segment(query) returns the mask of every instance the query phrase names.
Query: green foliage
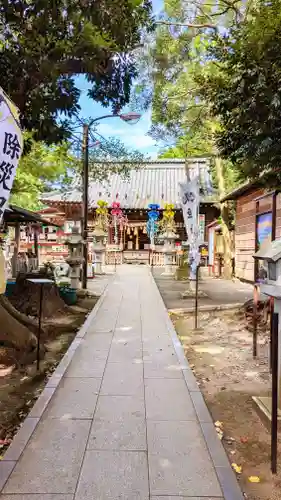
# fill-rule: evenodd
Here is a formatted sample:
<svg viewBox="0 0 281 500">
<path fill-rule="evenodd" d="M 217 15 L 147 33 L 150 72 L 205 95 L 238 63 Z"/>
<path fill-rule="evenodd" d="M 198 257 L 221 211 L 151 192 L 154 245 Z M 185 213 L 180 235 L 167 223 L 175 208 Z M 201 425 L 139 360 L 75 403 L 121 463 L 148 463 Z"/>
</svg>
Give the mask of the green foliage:
<svg viewBox="0 0 281 500">
<path fill-rule="evenodd" d="M 222 125 L 221 129 L 217 134 L 217 144 L 222 155 L 237 163 L 244 174 L 252 178 L 258 178 L 262 172 L 264 181 L 273 185 L 280 184 L 281 176 L 280 170 L 281 156 L 281 60 L 280 46 L 281 42 L 281 0 L 274 0 L 270 3 L 262 1 L 257 3 L 250 16 L 224 36 L 216 36 L 209 56 L 219 65 L 220 70 L 217 75 L 204 75 L 198 80 L 205 98 L 210 102 L 213 114 L 220 119 Z"/>
<path fill-rule="evenodd" d="M 135 59 L 132 52 L 140 43 L 143 31 L 152 27 L 150 0 L 12 0 L 2 0 L 0 7 L 0 27 L 1 31 L 0 52 L 0 84 L 20 109 L 23 128 L 35 132 L 34 138 L 52 144 L 68 137 L 70 133 L 67 119 L 79 111 L 78 99 L 80 95 L 74 77 L 83 74 L 92 85 L 89 96 L 107 106 L 111 105 L 114 111 L 118 111 L 129 99 L 132 80 L 136 75 Z M 57 118 L 63 116 L 59 125 Z"/>
<path fill-rule="evenodd" d="M 150 133 L 154 138 L 174 146 L 164 150 L 161 155 L 165 157 L 217 156 L 218 151 L 215 139 L 216 133 L 221 127 L 218 116 L 214 116 L 211 112 L 211 103 L 207 94 L 202 91 L 201 83 L 206 80 L 217 78 L 221 70 L 215 58 L 211 56 L 219 38 L 218 33 L 223 26 L 229 29 L 245 17 L 247 4 L 240 1 L 218 1 L 208 0 L 202 2 L 181 0 L 166 0 L 164 11 L 160 18 L 155 38 L 149 39 L 146 47 L 141 54 L 142 73 L 143 79 L 139 79 L 137 90 L 138 102 L 145 106 L 152 105 L 152 127 Z M 212 170 L 214 184 L 219 187 L 221 194 L 226 190 L 230 189 L 241 179 L 236 167 L 229 161 L 223 163 L 220 173 L 224 174 L 224 182 L 218 182 L 218 174 L 214 163 Z M 148 87 L 148 80 L 153 83 Z"/>
<path fill-rule="evenodd" d="M 50 190 L 56 185 L 65 185 L 69 184 L 76 169 L 79 162 L 70 152 L 67 143 L 49 146 L 42 142 L 36 142 L 30 133 L 24 133 L 24 139 L 28 141 L 30 145 L 29 152 L 21 157 L 13 185 L 10 202 L 28 209 L 34 210 L 40 207 L 39 197 L 42 192 Z"/>
<path fill-rule="evenodd" d="M 202 126 L 202 127 L 191 130 L 184 135 L 179 137 L 174 147 L 166 149 L 164 149 L 160 155 L 161 158 L 186 158 L 200 156 L 202 157 L 207 156 L 212 156 L 214 153 L 214 147 L 213 140 L 210 128 L 206 126 Z"/>
<path fill-rule="evenodd" d="M 205 122 L 205 126 L 199 127 L 183 136 L 178 139 L 174 147 L 166 149 L 161 153 L 160 158 L 179 158 L 202 157 L 211 157 L 210 166 L 213 188 L 217 191 L 219 187 L 218 173 L 216 167 L 214 159 L 214 144 L 213 135 L 210 127 L 207 127 Z M 226 159 L 222 164 L 222 172 L 224 180 L 224 190 L 229 191 L 241 182 L 241 175 L 237 168 L 228 161 Z"/>
</svg>

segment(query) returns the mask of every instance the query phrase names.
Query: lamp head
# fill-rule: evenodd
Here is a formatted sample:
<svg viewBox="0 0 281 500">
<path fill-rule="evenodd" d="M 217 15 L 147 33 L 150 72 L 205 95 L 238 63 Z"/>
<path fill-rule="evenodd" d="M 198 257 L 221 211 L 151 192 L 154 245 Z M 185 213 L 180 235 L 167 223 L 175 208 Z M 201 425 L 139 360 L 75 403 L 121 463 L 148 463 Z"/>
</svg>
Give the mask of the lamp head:
<svg viewBox="0 0 281 500">
<path fill-rule="evenodd" d="M 125 122 L 128 122 L 134 124 L 138 122 L 141 117 L 141 115 L 137 113 L 131 112 L 126 113 L 117 115 Z"/>
</svg>

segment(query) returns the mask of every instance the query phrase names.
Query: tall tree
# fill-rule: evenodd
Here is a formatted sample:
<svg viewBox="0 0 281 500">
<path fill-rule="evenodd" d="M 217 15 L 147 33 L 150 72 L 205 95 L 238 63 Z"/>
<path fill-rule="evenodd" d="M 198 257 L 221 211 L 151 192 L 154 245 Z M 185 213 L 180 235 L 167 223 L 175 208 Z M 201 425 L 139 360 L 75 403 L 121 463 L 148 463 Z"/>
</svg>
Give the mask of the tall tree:
<svg viewBox="0 0 281 500">
<path fill-rule="evenodd" d="M 68 137 L 70 132 L 66 120 L 80 110 L 78 102 L 80 93 L 74 77 L 83 74 L 92 85 L 88 95 L 106 106 L 111 106 L 116 113 L 129 99 L 132 80 L 136 75 L 136 68 L 133 50 L 139 46 L 143 32 L 152 27 L 151 10 L 151 0 L 72 0 L 2 0 L 0 7 L 0 28 L 1 32 L 0 51 L 0 84 L 20 109 L 23 127 L 28 130 L 36 130 L 35 139 L 45 140 L 50 144 Z"/>
<path fill-rule="evenodd" d="M 205 99 L 210 103 L 211 111 L 215 117 L 219 117 L 222 126 L 216 135 L 217 145 L 221 154 L 235 162 L 246 176 L 254 179 L 262 176 L 267 185 L 279 185 L 281 180 L 280 164 L 281 160 L 281 89 L 280 85 L 281 67 L 280 45 L 281 41 L 281 0 L 274 0 L 269 3 L 262 0 L 255 4 L 250 16 L 228 32 L 223 35 L 216 34 L 212 45 L 209 49 L 209 57 L 215 60 L 220 69 L 217 74 L 201 75 L 198 81 Z"/>
<path fill-rule="evenodd" d="M 142 81 L 138 82 L 137 91 L 143 99 L 138 100 L 146 105 L 152 103 L 152 125 L 151 134 L 155 137 L 169 143 L 174 143 L 181 150 L 193 152 L 197 150 L 200 155 L 204 155 L 203 150 L 215 158 L 214 167 L 219 196 L 220 198 L 236 179 L 235 167 L 230 163 L 226 164 L 219 159 L 215 139 L 215 132 L 219 126 L 218 120 L 212 117 L 209 100 L 202 93 L 197 81 L 207 75 L 216 75 L 220 70 L 215 61 L 209 57 L 210 48 L 215 42 L 214 34 L 218 33 L 223 27 L 229 29 L 247 15 L 246 3 L 238 1 L 207 1 L 166 0 L 164 12 L 159 20 L 155 38 L 149 42 L 142 58 L 144 68 Z M 225 246 L 225 262 L 224 271 L 226 277 L 230 277 L 232 269 L 231 261 L 232 251 L 230 246 L 229 221 L 227 206 L 221 206 L 223 231 Z M 148 75 L 153 83 L 147 88 Z"/>
</svg>

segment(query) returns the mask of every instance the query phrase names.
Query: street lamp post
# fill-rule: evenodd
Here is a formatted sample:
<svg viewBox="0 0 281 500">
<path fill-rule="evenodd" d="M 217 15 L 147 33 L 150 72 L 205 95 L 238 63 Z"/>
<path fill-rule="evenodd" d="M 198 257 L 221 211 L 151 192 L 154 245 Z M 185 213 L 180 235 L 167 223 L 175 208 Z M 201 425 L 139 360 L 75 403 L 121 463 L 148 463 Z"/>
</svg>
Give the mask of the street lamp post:
<svg viewBox="0 0 281 500">
<path fill-rule="evenodd" d="M 112 118 L 117 117 L 126 122 L 135 122 L 135 123 L 139 120 L 141 115 L 136 113 L 126 113 L 124 114 L 110 114 L 99 117 L 91 120 L 89 124 L 85 123 L 83 125 L 83 138 L 82 147 L 83 169 L 83 222 L 82 227 L 84 244 L 83 251 L 83 261 L 82 284 L 82 288 L 85 289 L 87 288 L 87 277 L 88 255 L 88 197 L 89 175 L 89 131 L 91 126 L 95 123 L 107 118 Z"/>
</svg>

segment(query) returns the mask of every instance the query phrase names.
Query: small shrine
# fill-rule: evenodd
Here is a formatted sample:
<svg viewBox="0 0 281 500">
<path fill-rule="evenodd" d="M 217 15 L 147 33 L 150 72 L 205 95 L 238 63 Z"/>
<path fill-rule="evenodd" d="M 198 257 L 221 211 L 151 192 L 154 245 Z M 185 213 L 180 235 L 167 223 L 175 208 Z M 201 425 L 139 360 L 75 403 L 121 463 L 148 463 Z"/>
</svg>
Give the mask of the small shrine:
<svg viewBox="0 0 281 500">
<path fill-rule="evenodd" d="M 107 167 L 113 171 L 105 181 L 91 181 L 89 185 L 89 205 L 88 216 L 90 232 L 93 239 L 89 252 L 97 274 L 104 271 L 104 265 L 117 263 L 144 264 L 151 263 L 152 256 L 154 265 L 162 267 L 166 265 L 168 271 L 168 260 L 172 266 L 179 262 L 182 242 L 186 241 L 187 237 L 184 225 L 180 191 L 180 183 L 186 181 L 186 161 L 178 159 L 164 159 L 145 163 L 136 169 L 131 168 L 127 178 L 116 172 L 111 163 Z M 70 225 L 82 219 L 82 193 L 80 189 L 75 188 L 62 193 L 53 193 L 44 195 L 45 214 L 53 218 L 55 223 L 62 225 L 61 219 L 64 218 L 64 232 L 68 234 Z M 215 201 L 202 196 L 200 200 L 200 241 L 207 243 L 206 226 L 220 214 Z M 65 255 L 64 245 L 60 243 L 54 232 L 50 228 L 46 229 L 46 238 L 40 242 L 42 253 L 46 251 L 46 258 L 56 261 Z M 164 246 L 158 237 L 158 223 L 162 220 L 166 204 L 173 205 L 174 217 L 173 229 L 169 228 L 167 232 Z M 206 158 L 188 159 L 189 171 L 208 170 L 210 161 Z M 147 226 L 150 216 L 152 204 L 157 206 L 158 218 Z M 165 233 L 164 226 L 160 232 Z M 106 213 L 101 213 L 106 208 Z"/>
</svg>

